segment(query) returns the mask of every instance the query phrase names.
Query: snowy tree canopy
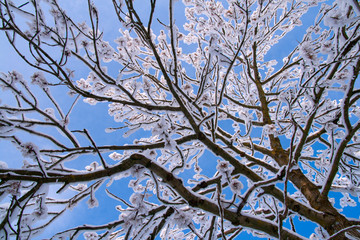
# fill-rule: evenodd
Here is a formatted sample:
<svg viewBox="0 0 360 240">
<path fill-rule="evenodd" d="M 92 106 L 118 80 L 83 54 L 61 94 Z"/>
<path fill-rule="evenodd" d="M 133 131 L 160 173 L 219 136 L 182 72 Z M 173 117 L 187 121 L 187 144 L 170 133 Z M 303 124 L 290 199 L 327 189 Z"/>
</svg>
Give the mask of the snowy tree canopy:
<svg viewBox="0 0 360 240">
<path fill-rule="evenodd" d="M 82 1 L 81 12 L 74 13 L 70 1 L 42 0 L 20 1 L 0 0 L 1 37 L 23 61 L 11 69 L 0 69 L 0 146 L 7 146 L 0 161 L 0 239 L 34 239 L 44 233 L 50 239 L 234 239 L 244 233 L 263 238 L 288 239 L 360 239 L 360 221 L 347 213 L 356 210 L 360 195 L 360 87 L 359 83 L 360 59 L 360 9 L 358 1 L 282 0 L 198 0 L 168 1 L 144 0 Z M 47 232 L 57 221 L 83 204 L 87 205 L 89 213 L 115 203 L 111 210 L 116 214 L 94 225 L 84 218 L 75 225 L 55 232 Z M 307 222 L 314 226 L 305 233 L 301 228 Z M 107 2 L 113 9 L 100 9 Z"/>
</svg>

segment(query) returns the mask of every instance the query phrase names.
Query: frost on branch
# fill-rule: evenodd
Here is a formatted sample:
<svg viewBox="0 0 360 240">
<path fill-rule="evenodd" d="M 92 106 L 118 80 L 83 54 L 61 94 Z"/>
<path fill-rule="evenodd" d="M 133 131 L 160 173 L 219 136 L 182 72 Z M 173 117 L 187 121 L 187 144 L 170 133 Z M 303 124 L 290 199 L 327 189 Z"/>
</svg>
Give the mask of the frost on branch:
<svg viewBox="0 0 360 240">
<path fill-rule="evenodd" d="M 99 237 L 97 233 L 95 232 L 86 232 L 83 234 L 85 239 L 88 240 L 95 240 L 99 239 Z"/>
<path fill-rule="evenodd" d="M 28 142 L 21 144 L 20 147 L 19 146 L 21 152 L 24 157 L 28 157 L 35 158 L 38 153 L 38 147 L 34 144 L 31 142 Z"/>
<path fill-rule="evenodd" d="M 88 1 L 81 2 L 81 9 L 60 1 L 33 1 L 21 3 L 0 0 L 1 37 L 8 40 L 7 48 L 12 49 L 31 70 L 23 69 L 20 63 L 12 64 L 20 69 L 0 69 L 0 144 L 4 144 L 0 166 L 0 238 L 9 239 L 55 238 L 116 239 L 234 239 L 250 235 L 265 238 L 290 239 L 351 239 L 360 237 L 356 208 L 359 201 L 360 122 L 359 57 L 359 4 L 355 1 L 237 1 L 189 0 L 164 2 L 127 0 L 97 3 Z M 76 210 L 82 204 L 87 204 L 89 216 L 96 211 L 114 213 L 106 219 L 85 217 L 75 225 L 49 234 L 47 227 L 62 219 L 63 213 Z M 312 222 L 314 227 L 306 233 L 299 231 L 303 226 L 298 220 Z M 43 186 L 50 186 L 49 193 L 44 191 Z"/>
</svg>

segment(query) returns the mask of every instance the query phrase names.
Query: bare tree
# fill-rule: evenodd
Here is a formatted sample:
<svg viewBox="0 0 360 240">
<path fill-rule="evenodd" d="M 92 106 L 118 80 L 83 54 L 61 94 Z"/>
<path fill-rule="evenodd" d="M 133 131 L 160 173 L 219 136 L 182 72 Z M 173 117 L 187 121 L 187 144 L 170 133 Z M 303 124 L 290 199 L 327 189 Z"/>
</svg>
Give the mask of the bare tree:
<svg viewBox="0 0 360 240">
<path fill-rule="evenodd" d="M 0 143 L 11 141 L 26 160 L 18 169 L 9 168 L 5 160 L 0 162 L 0 191 L 2 203 L 0 210 L 0 239 L 32 239 L 79 202 L 86 201 L 90 208 L 101 206 L 108 200 L 96 197 L 100 188 L 118 202 L 119 217 L 101 225 L 80 225 L 55 234 L 52 239 L 74 239 L 81 235 L 88 239 L 154 239 L 158 236 L 164 239 L 233 239 L 244 231 L 259 237 L 286 239 L 305 239 L 299 233 L 298 219 L 313 222 L 318 226 L 311 235 L 311 239 L 335 239 L 360 238 L 360 221 L 345 215 L 334 204 L 340 204 L 341 208 L 357 206 L 360 187 L 360 106 L 359 72 L 360 68 L 360 25 L 357 1 L 338 1 L 317 5 L 322 1 L 232 0 L 220 2 L 201 0 L 184 0 L 186 21 L 183 26 L 176 25 L 174 0 L 168 0 L 168 14 L 158 13 L 157 9 L 164 1 L 113 0 L 113 8 L 119 22 L 109 26 L 100 26 L 101 18 L 108 18 L 89 0 L 81 16 L 87 15 L 88 21 L 77 23 L 78 16 L 70 16 L 56 0 L 9 1 L 0 0 L 1 30 L 17 54 L 29 65 L 36 69 L 26 77 L 15 70 L 1 73 L 0 82 L 3 94 L 0 110 Z M 108 106 L 108 113 L 117 122 L 105 129 L 109 134 L 125 133 L 123 141 L 114 137 L 111 145 L 101 145 L 93 129 L 74 127 L 71 117 L 75 114 L 80 100 L 102 107 Z M 298 35 L 298 44 L 285 55 L 271 51 L 282 45 L 293 30 L 302 25 L 301 18 L 312 7 L 318 9 L 318 14 L 302 36 Z M 126 179 L 134 192 L 129 199 L 107 189 Z M 114 29 L 117 23 L 120 28 L 119 38 L 107 42 L 103 29 Z M 328 195 L 334 192 L 343 194 L 333 202 Z M 143 134 L 141 140 L 128 137 L 135 132 Z M 145 3 L 147 7 L 146 15 L 138 13 Z M 69 99 L 63 95 L 54 95 L 68 91 Z M 49 194 L 49 189 L 56 189 L 57 194 Z M 81 75 L 86 68 L 88 77 Z"/>
</svg>

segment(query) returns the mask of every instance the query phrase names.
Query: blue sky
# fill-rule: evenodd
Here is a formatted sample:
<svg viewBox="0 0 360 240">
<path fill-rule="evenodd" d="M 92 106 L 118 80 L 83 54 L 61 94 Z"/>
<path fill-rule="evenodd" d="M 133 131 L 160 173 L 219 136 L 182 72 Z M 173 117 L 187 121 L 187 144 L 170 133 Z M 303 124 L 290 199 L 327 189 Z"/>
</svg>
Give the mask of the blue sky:
<svg viewBox="0 0 360 240">
<path fill-rule="evenodd" d="M 108 113 L 108 103 L 99 103 L 94 107 L 80 100 L 71 115 L 69 129 L 82 129 L 86 128 L 99 145 L 111 145 L 115 142 L 119 145 L 126 143 L 131 143 L 133 139 L 138 139 L 143 137 L 144 132 L 140 133 L 135 133 L 128 139 L 124 139 L 122 135 L 125 131 L 117 131 L 113 133 L 106 133 L 105 128 L 119 126 Z M 108 197 L 104 191 L 106 183 L 94 195 L 99 199 L 106 200 L 102 202 L 101 206 L 97 208 L 89 209 L 86 203 L 86 199 L 76 206 L 73 210 L 65 212 L 61 218 L 53 222 L 38 239 L 49 238 L 54 234 L 72 227 L 84 224 L 103 224 L 109 221 L 114 221 L 118 219 L 120 213 L 114 209 L 120 202 Z M 36 70 L 27 65 L 13 50 L 6 38 L 3 32 L 0 32 L 0 44 L 1 48 L 0 57 L 0 72 L 6 72 L 16 70 L 22 73 L 24 77 L 28 79 Z M 100 13 L 100 24 L 106 40 L 114 45 L 116 44 L 112 41 L 121 35 L 118 30 L 121 26 L 117 20 L 111 1 L 104 1 L 98 0 L 94 2 Z M 4 140 L 0 140 L 0 161 L 6 162 L 10 168 L 21 168 L 24 159 L 14 145 Z M 69 16 L 75 18 L 77 22 L 85 21 L 89 23 L 87 11 L 87 1 L 80 0 L 72 1 L 65 0 L 60 2 Z M 108 188 L 112 193 L 121 195 L 124 199 L 128 200 L 132 192 L 128 187 L 129 178 L 119 180 Z M 55 98 L 55 100 L 67 107 L 63 108 L 67 110 L 75 99 L 68 97 L 66 88 L 59 88 L 52 92 Z M 89 72 L 87 68 L 76 63 L 77 65 L 75 73 L 75 78 L 86 78 Z M 166 1 L 159 1 L 156 11 L 164 13 L 164 18 L 159 20 L 166 22 L 168 14 L 167 4 Z M 10 105 L 15 103 L 13 98 L 2 92 L 0 98 L 2 102 Z M 83 157 L 82 168 L 94 161 L 98 160 L 97 156 L 88 156 Z M 23 133 L 23 141 L 36 141 L 39 146 L 45 144 L 43 141 Z M 55 192 L 62 186 L 61 185 L 53 186 L 50 196 L 55 197 L 59 197 Z M 38 96 L 40 104 L 47 100 L 38 89 L 34 88 L 34 91 L 40 93 Z M 88 139 L 79 136 L 79 140 L 84 147 L 90 145 Z M 147 7 L 138 8 L 139 13 L 143 16 L 148 14 Z M 64 198 L 71 196 L 71 193 L 59 196 Z M 113 70 L 116 75 L 117 67 L 113 65 Z M 56 132 L 52 132 L 55 136 L 62 137 Z M 109 163 L 114 164 L 115 162 L 108 158 Z M 182 16 L 183 8 L 177 15 Z M 43 103 L 43 108 L 48 107 L 47 103 Z M 153 26 L 160 24 L 156 21 Z M 182 8 L 182 3 L 177 5 Z M 148 1 L 144 1 L 146 4 L 148 7 Z M 79 239 L 83 239 L 82 233 Z M 74 167 L 71 164 L 67 167 Z"/>
<path fill-rule="evenodd" d="M 107 103 L 99 103 L 95 106 L 91 106 L 81 101 L 80 100 L 72 114 L 70 126 L 71 129 L 88 129 L 91 135 L 96 141 L 98 145 L 116 144 L 130 143 L 134 139 L 140 138 L 145 134 L 150 134 L 150 132 L 141 132 L 133 134 L 130 138 L 124 140 L 122 135 L 125 131 L 118 131 L 111 133 L 105 133 L 104 129 L 108 127 L 115 127 L 119 126 L 108 113 Z M 64 214 L 63 218 L 53 223 L 44 233 L 39 239 L 45 238 L 56 232 L 72 227 L 83 224 L 100 224 L 118 219 L 119 212 L 115 211 L 115 206 L 120 203 L 107 197 L 104 191 L 105 184 L 96 193 L 97 199 L 106 199 L 104 204 L 100 207 L 89 210 L 85 200 L 71 211 Z M 5 72 L 15 69 L 22 73 L 25 78 L 29 78 L 32 74 L 34 70 L 26 65 L 12 50 L 8 43 L 4 38 L 4 34 L 0 32 L 0 44 L 1 48 L 0 59 L 0 71 Z M 121 34 L 117 30 L 120 25 L 114 20 L 115 16 L 110 1 L 106 1 L 96 0 L 95 5 L 99 7 L 101 31 L 104 31 L 104 39 L 110 42 Z M 305 31 L 305 27 L 298 27 L 269 52 L 268 56 L 272 58 L 279 58 L 281 63 L 282 58 L 301 41 Z M 11 168 L 21 167 L 23 158 L 12 145 L 0 139 L 0 151 L 1 161 L 6 161 Z M 77 19 L 86 19 L 86 13 L 83 15 L 85 1 L 66 1 L 61 2 L 67 11 L 68 15 L 73 16 Z M 120 193 L 124 199 L 128 199 L 132 192 L 127 189 L 129 177 L 113 184 L 109 189 L 113 193 Z M 159 0 L 157 8 L 160 20 L 166 22 L 168 14 L 167 1 Z M 69 107 L 73 100 L 64 95 L 67 89 L 62 89 L 54 93 L 55 98 L 61 103 Z M 184 9 L 181 2 L 177 2 L 175 14 L 176 22 L 180 27 L 185 20 L 183 13 Z M 302 19 L 305 26 L 312 23 L 318 9 L 313 8 Z M 313 230 L 314 224 L 300 223 L 298 228 L 300 233 L 305 231 L 309 237 Z M 80 65 L 76 67 L 75 78 L 86 78 L 88 70 Z M 347 216 L 358 217 L 360 212 L 359 208 L 345 208 L 344 211 Z M 97 156 L 85 156 L 82 164 L 87 165 L 98 158 Z M 148 15 L 147 7 L 143 7 L 138 9 L 141 16 L 146 16 Z M 89 141 L 83 137 L 79 137 L 81 144 L 85 146 L 90 145 Z M 208 165 L 208 171 L 215 172 L 216 160 L 213 163 Z M 14 102 L 6 95 L 1 95 L 2 102 Z M 112 66 L 115 68 L 108 69 L 116 74 L 116 66 Z M 154 24 L 157 28 L 161 25 L 155 21 Z M 340 195 L 334 194 L 333 198 L 338 198 Z M 24 136 L 25 139 L 33 140 L 28 136 Z M 211 154 L 205 153 L 204 159 Z M 255 239 L 246 235 L 248 239 Z M 141 0 L 147 3 L 149 1 Z M 109 163 L 115 163 L 110 160 Z M 58 187 L 56 185 L 54 192 Z M 55 192 L 51 193 L 55 196 Z M 340 207 L 337 203 L 336 207 Z"/>
</svg>

